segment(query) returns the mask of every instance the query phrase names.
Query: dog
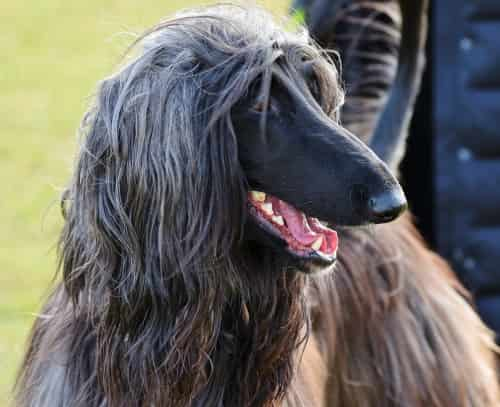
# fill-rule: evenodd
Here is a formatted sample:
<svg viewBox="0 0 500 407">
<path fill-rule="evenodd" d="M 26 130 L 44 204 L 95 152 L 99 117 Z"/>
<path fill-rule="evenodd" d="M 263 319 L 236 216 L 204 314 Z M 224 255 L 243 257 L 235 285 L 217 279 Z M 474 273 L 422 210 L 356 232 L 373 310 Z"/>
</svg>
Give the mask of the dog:
<svg viewBox="0 0 500 407">
<path fill-rule="evenodd" d="M 61 279 L 36 320 L 16 387 L 17 406 L 242 406 L 473 405 L 480 398 L 489 402 L 496 394 L 488 332 L 440 270 L 446 269 L 411 236 L 394 234 L 389 227 L 377 234 L 368 225 L 387 223 L 401 215 L 407 205 L 404 193 L 388 165 L 338 121 L 344 95 L 335 65 L 328 55 L 312 43 L 306 31 L 287 32 L 261 9 L 223 5 L 182 13 L 145 33 L 135 44 L 136 54 L 117 72 L 100 83 L 95 101 L 82 121 L 82 143 L 72 180 L 63 196 L 64 225 L 59 244 Z M 413 265 L 432 265 L 440 272 L 412 275 Z M 463 404 L 441 404 L 452 387 Z M 470 377 L 445 369 L 458 366 L 457 354 Z M 449 386 L 437 390 L 441 370 Z M 468 342 L 460 330 L 476 330 Z M 453 323 L 452 311 L 465 317 Z M 421 404 L 396 404 L 413 398 Z M 418 396 L 413 389 L 426 390 Z M 428 376 L 420 377 L 422 367 Z"/>
</svg>

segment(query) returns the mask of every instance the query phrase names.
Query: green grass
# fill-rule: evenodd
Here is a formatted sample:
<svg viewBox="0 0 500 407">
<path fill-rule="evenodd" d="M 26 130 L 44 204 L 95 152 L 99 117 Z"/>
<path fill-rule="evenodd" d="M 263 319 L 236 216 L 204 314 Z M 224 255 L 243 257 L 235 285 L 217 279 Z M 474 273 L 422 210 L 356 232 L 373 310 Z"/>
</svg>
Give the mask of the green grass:
<svg viewBox="0 0 500 407">
<path fill-rule="evenodd" d="M 0 47 L 2 54 L 0 73 L 0 256 L 0 407 L 8 405 L 10 391 L 34 314 L 38 311 L 55 271 L 55 246 L 61 225 L 58 203 L 59 192 L 70 176 L 76 147 L 76 130 L 96 83 L 113 69 L 130 38 L 117 33 L 141 31 L 178 8 L 201 3 L 196 1 L 124 0 L 88 0 L 84 2 L 71 0 L 5 1 L 0 7 Z M 268 0 L 260 2 L 278 12 L 285 11 L 287 0 Z"/>
</svg>

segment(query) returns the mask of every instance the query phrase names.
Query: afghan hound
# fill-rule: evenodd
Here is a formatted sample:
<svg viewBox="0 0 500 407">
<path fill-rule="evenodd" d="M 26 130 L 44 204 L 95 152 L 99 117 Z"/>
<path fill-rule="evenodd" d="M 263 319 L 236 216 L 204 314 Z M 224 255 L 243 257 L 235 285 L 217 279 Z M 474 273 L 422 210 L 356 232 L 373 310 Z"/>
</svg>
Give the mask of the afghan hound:
<svg viewBox="0 0 500 407">
<path fill-rule="evenodd" d="M 63 196 L 64 226 L 59 243 L 61 279 L 36 320 L 16 387 L 16 404 L 23 407 L 253 406 L 491 406 L 498 400 L 491 336 L 469 306 L 445 265 L 424 247 L 408 225 L 371 225 L 393 221 L 407 206 L 402 189 L 386 163 L 338 122 L 344 96 L 335 62 L 302 31 L 285 30 L 261 9 L 222 5 L 183 13 L 149 30 L 134 43 L 136 52 L 119 71 L 102 81 L 82 125 L 82 143 L 72 181 Z"/>
</svg>

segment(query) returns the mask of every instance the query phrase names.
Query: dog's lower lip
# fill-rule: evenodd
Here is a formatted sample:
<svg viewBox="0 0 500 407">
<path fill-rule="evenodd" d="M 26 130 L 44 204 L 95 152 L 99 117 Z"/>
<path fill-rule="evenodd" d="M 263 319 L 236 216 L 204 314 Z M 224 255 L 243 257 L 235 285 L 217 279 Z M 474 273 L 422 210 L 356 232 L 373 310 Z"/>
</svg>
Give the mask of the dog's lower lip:
<svg viewBox="0 0 500 407">
<path fill-rule="evenodd" d="M 287 251 L 291 254 L 302 259 L 310 259 L 331 264 L 335 261 L 338 247 L 338 238 L 337 234 L 334 230 L 327 227 L 317 219 L 306 215 L 286 202 L 282 201 L 275 197 L 259 191 L 250 191 L 248 194 L 248 201 L 249 211 L 264 230 L 285 242 Z"/>
<path fill-rule="evenodd" d="M 321 263 L 325 263 L 326 265 L 330 265 L 337 261 L 337 252 L 334 253 L 336 254 L 330 255 L 326 255 L 320 252 L 313 251 L 307 255 L 303 256 L 297 256 L 299 257 L 303 259 L 310 260 Z M 298 255 L 294 252 L 289 250 L 289 253 L 295 256 L 296 256 Z"/>
</svg>

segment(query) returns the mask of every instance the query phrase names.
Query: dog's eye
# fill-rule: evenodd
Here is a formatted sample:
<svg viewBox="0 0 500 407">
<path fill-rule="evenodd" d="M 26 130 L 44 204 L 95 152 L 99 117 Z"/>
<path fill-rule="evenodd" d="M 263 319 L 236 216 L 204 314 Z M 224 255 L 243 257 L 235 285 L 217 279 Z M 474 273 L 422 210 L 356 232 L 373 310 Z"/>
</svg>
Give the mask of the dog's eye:
<svg viewBox="0 0 500 407">
<path fill-rule="evenodd" d="M 266 109 L 266 105 L 264 101 L 258 101 L 258 102 L 254 104 L 252 108 L 256 111 L 260 113 L 264 112 Z"/>
<path fill-rule="evenodd" d="M 257 101 L 252 107 L 252 110 L 261 113 L 265 112 L 277 114 L 279 111 L 275 101 L 274 102 L 272 97 L 267 102 L 262 100 Z"/>
</svg>

